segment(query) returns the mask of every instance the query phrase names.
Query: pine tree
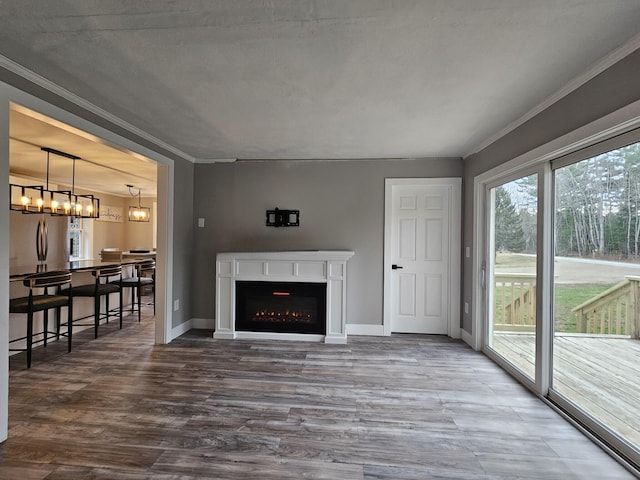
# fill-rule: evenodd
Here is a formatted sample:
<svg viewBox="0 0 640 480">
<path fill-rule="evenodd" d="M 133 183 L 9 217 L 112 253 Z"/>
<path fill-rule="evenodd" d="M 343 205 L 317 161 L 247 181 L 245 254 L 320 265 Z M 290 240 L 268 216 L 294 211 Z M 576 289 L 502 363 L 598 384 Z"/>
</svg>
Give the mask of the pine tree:
<svg viewBox="0 0 640 480">
<path fill-rule="evenodd" d="M 523 252 L 525 245 L 525 237 L 522 225 L 522 221 L 512 201 L 509 193 L 504 187 L 500 186 L 495 189 L 495 246 L 497 251 Z"/>
</svg>

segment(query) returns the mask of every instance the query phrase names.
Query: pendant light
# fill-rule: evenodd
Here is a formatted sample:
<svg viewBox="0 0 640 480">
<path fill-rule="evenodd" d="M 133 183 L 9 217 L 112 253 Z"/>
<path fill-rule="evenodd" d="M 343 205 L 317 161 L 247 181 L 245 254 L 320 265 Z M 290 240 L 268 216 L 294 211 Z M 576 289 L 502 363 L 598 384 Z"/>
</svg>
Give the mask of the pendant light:
<svg viewBox="0 0 640 480">
<path fill-rule="evenodd" d="M 129 206 L 128 213 L 128 220 L 132 222 L 150 222 L 150 208 L 141 206 L 141 190 L 139 187 L 137 195 L 132 192 L 133 187 L 135 186 L 127 184 L 129 190 L 129 194 L 133 197 L 137 196 L 138 200 L 138 206 Z"/>
</svg>

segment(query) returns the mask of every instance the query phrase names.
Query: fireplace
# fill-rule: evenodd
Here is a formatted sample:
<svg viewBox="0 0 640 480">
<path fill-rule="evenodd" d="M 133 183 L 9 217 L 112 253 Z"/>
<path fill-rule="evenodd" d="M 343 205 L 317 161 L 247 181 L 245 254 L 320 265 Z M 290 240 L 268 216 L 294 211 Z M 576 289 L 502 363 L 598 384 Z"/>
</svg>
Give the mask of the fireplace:
<svg viewBox="0 0 640 480">
<path fill-rule="evenodd" d="M 310 334 L 325 334 L 326 326 L 325 314 L 326 306 L 326 283 L 243 281 L 236 281 L 236 306 L 235 331 L 291 333 Z"/>
<path fill-rule="evenodd" d="M 328 343 L 347 343 L 346 327 L 347 273 L 347 262 L 355 253 L 351 251 L 325 250 L 309 251 L 255 252 L 232 252 L 218 253 L 216 259 L 216 325 L 214 339 L 255 339 L 317 341 Z M 242 292 L 246 286 L 250 286 L 249 293 Z M 268 299 L 268 307 L 262 304 Z"/>
</svg>

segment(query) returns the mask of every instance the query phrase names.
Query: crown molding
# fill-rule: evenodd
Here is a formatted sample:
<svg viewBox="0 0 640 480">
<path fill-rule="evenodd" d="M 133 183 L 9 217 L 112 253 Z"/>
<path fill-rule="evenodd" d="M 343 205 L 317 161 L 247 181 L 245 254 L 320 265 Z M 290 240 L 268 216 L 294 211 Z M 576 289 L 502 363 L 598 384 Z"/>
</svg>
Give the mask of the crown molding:
<svg viewBox="0 0 640 480">
<path fill-rule="evenodd" d="M 0 54 L 0 68 L 4 69 L 44 89 L 49 92 L 62 98 L 122 129 L 164 150 L 192 163 L 196 161 L 194 157 L 146 132 L 73 93 L 42 76 L 34 72 L 12 60 Z"/>
<path fill-rule="evenodd" d="M 480 143 L 463 156 L 464 159 L 482 150 L 514 130 L 546 109 L 600 74 L 635 51 L 640 47 L 640 33 L 633 36 L 630 40 L 620 47 L 614 50 L 593 64 L 583 73 L 566 84 L 559 90 L 545 99 L 536 106 L 523 115 Z"/>
<path fill-rule="evenodd" d="M 194 163 L 201 164 L 205 164 L 226 163 L 233 163 L 237 161 L 237 159 L 231 158 L 222 158 L 204 159 L 196 158 Z"/>
</svg>

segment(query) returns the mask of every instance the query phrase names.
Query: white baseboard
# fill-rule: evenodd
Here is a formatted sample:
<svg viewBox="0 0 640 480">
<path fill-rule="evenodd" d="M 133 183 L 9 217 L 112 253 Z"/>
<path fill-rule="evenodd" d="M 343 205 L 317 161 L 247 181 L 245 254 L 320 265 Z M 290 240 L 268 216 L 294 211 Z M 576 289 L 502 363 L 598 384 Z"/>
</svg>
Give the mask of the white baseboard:
<svg viewBox="0 0 640 480">
<path fill-rule="evenodd" d="M 346 329 L 347 335 L 375 336 L 384 336 L 384 329 L 382 325 L 358 324 L 347 324 Z"/>
<path fill-rule="evenodd" d="M 460 338 L 467 344 L 472 348 L 475 350 L 476 349 L 475 344 L 475 342 L 473 336 L 465 330 L 464 329 L 460 329 Z"/>
<path fill-rule="evenodd" d="M 172 328 L 171 333 L 171 340 L 175 339 L 176 338 L 190 330 L 192 328 L 192 322 L 193 321 L 189 320 L 177 326 Z"/>
<path fill-rule="evenodd" d="M 172 340 L 176 338 L 185 333 L 191 329 L 213 329 L 215 325 L 214 319 L 204 318 L 193 318 L 171 329 Z"/>
</svg>

